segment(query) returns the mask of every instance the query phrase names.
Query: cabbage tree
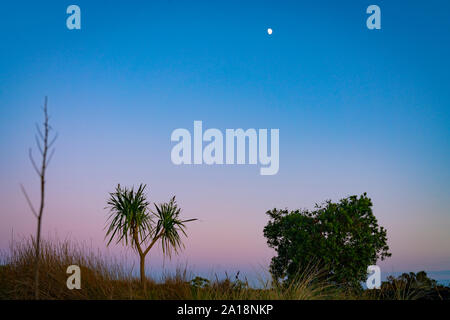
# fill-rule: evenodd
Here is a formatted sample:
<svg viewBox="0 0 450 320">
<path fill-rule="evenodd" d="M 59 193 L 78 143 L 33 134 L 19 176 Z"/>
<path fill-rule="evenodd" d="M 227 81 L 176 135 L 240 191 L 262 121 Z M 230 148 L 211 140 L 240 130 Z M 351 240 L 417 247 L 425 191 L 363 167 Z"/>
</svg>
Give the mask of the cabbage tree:
<svg viewBox="0 0 450 320">
<path fill-rule="evenodd" d="M 155 210 L 150 210 L 148 201 L 144 192 L 146 186 L 141 184 L 136 191 L 134 188 L 122 188 L 119 184 L 116 188 L 115 192 L 110 193 L 110 197 L 107 203 L 110 212 L 108 220 L 106 238 L 109 237 L 108 246 L 115 239 L 117 243 L 122 243 L 130 246 L 137 251 L 140 259 L 140 280 L 145 290 L 146 287 L 145 268 L 145 257 L 158 241 L 160 241 L 162 249 L 164 255 L 170 258 L 173 252 L 178 253 L 180 249 L 184 247 L 182 242 L 181 235 L 187 236 L 185 223 L 196 220 L 196 219 L 181 220 L 179 216 L 181 210 L 178 206 L 174 196 L 168 203 L 154 204 Z"/>
</svg>

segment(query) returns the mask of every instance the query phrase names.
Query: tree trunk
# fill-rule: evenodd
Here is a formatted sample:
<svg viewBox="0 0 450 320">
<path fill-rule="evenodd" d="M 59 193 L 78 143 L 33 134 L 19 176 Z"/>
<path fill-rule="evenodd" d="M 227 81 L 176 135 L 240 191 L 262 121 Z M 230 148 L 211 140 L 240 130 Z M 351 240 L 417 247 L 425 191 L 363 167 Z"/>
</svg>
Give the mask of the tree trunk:
<svg viewBox="0 0 450 320">
<path fill-rule="evenodd" d="M 41 226 L 42 216 L 40 216 L 39 218 L 38 216 L 37 232 L 37 236 L 35 240 L 35 262 L 34 269 L 35 267 L 34 274 L 34 279 L 35 299 L 38 300 L 39 298 L 39 272 L 40 252 L 40 242 Z"/>
<path fill-rule="evenodd" d="M 140 280 L 142 287 L 143 285 L 144 293 L 146 290 L 146 285 L 145 268 L 145 255 L 140 255 Z"/>
</svg>

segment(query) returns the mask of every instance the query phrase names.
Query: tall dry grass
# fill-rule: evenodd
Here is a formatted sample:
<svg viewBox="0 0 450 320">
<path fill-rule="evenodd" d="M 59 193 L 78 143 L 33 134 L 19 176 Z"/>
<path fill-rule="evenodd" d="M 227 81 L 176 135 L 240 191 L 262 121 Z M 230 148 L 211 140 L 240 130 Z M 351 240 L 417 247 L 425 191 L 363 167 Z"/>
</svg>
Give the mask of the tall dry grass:
<svg viewBox="0 0 450 320">
<path fill-rule="evenodd" d="M 41 244 L 40 271 L 40 299 L 113 299 L 119 295 L 124 299 L 127 291 L 128 298 L 133 298 L 135 282 L 115 260 L 106 258 L 100 253 L 90 249 L 86 246 L 67 241 L 43 240 Z M 32 299 L 34 287 L 33 278 L 34 248 L 32 239 L 25 239 L 10 245 L 9 251 L 2 253 L 2 268 L 0 272 L 0 298 L 7 299 Z M 68 275 L 66 271 L 69 265 L 80 265 L 82 281 L 82 290 L 69 290 L 66 285 Z"/>
<path fill-rule="evenodd" d="M 174 274 L 166 274 L 160 281 L 148 280 L 145 293 L 138 279 L 123 267 L 121 263 L 94 250 L 90 249 L 86 246 L 67 241 L 43 240 L 41 253 L 40 276 L 40 299 L 60 300 L 71 299 L 189 299 L 257 300 L 262 299 L 340 299 L 346 297 L 340 292 L 331 286 L 317 280 L 319 273 L 314 266 L 305 269 L 294 282 L 287 286 L 262 280 L 258 288 L 252 288 L 246 280 L 240 280 L 237 274 L 234 279 L 228 277 L 222 281 L 217 278 L 211 280 L 198 277 L 192 277 L 186 268 L 177 270 Z M 2 253 L 1 257 L 2 265 L 0 269 L 0 299 L 34 299 L 33 273 L 34 249 L 32 239 L 25 239 L 11 245 L 8 251 Z M 67 277 L 66 270 L 69 265 L 79 265 L 81 270 L 81 290 L 69 290 L 66 285 Z"/>
</svg>

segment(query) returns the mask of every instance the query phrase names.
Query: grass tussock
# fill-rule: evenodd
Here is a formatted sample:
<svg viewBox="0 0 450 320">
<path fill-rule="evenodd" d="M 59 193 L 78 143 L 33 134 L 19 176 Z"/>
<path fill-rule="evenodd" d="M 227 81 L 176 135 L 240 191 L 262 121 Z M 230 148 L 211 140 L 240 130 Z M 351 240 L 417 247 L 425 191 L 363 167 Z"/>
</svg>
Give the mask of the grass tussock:
<svg viewBox="0 0 450 320">
<path fill-rule="evenodd" d="M 174 274 L 166 274 L 159 282 L 148 278 L 146 292 L 142 288 L 140 282 L 116 260 L 106 257 L 99 252 L 89 249 L 83 245 L 79 245 L 66 241 L 54 241 L 43 240 L 42 244 L 40 266 L 40 298 L 49 300 L 84 299 L 88 300 L 97 299 L 189 299 L 259 300 L 264 299 L 335 299 L 344 298 L 343 294 L 326 284 L 318 281 L 318 271 L 313 267 L 306 268 L 289 286 L 274 283 L 260 279 L 261 285 L 253 289 L 246 280 L 240 280 L 238 273 L 234 279 L 228 276 L 223 280 L 216 279 L 212 280 L 199 277 L 191 277 L 186 268 L 177 270 Z M 9 252 L 2 253 L 0 271 L 0 299 L 34 299 L 33 284 L 34 250 L 32 239 L 25 239 L 10 246 Z M 69 290 L 65 284 L 69 275 L 65 272 L 70 265 L 79 265 L 81 270 L 81 290 Z"/>
</svg>

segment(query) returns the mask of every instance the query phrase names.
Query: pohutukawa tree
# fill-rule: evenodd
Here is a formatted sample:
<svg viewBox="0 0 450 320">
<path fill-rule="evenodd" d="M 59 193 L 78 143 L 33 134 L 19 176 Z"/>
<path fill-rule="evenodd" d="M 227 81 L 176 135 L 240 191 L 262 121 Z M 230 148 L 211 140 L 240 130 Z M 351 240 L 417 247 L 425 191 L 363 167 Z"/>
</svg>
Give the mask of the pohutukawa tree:
<svg viewBox="0 0 450 320">
<path fill-rule="evenodd" d="M 179 216 L 181 211 L 176 202 L 174 196 L 168 203 L 154 204 L 155 210 L 149 210 L 149 203 L 144 192 L 146 185 L 141 184 L 135 192 L 134 188 L 122 188 L 119 184 L 116 188 L 116 192 L 110 193 L 110 197 L 107 203 L 110 210 L 108 221 L 106 237 L 109 237 L 108 246 L 115 237 L 117 243 L 123 243 L 130 246 L 137 251 L 140 259 L 140 280 L 145 291 L 146 287 L 145 266 L 145 257 L 153 246 L 160 240 L 162 249 L 164 255 L 170 258 L 173 252 L 178 253 L 184 246 L 181 239 L 181 235 L 187 236 L 185 223 L 198 219 L 181 220 Z"/>
<path fill-rule="evenodd" d="M 299 272 L 313 260 L 322 270 L 324 278 L 329 281 L 339 285 L 354 288 L 361 288 L 360 283 L 367 279 L 367 266 L 375 264 L 379 261 L 391 256 L 387 242 L 387 231 L 378 222 L 372 211 L 372 202 L 365 192 L 360 196 L 352 196 L 342 199 L 336 203 L 328 201 L 312 210 L 297 210 L 293 211 L 273 209 L 267 212 L 270 218 L 264 229 L 264 235 L 267 239 L 268 245 L 276 250 L 277 256 L 272 258 L 270 269 L 275 280 L 289 283 L 295 279 Z"/>
</svg>

